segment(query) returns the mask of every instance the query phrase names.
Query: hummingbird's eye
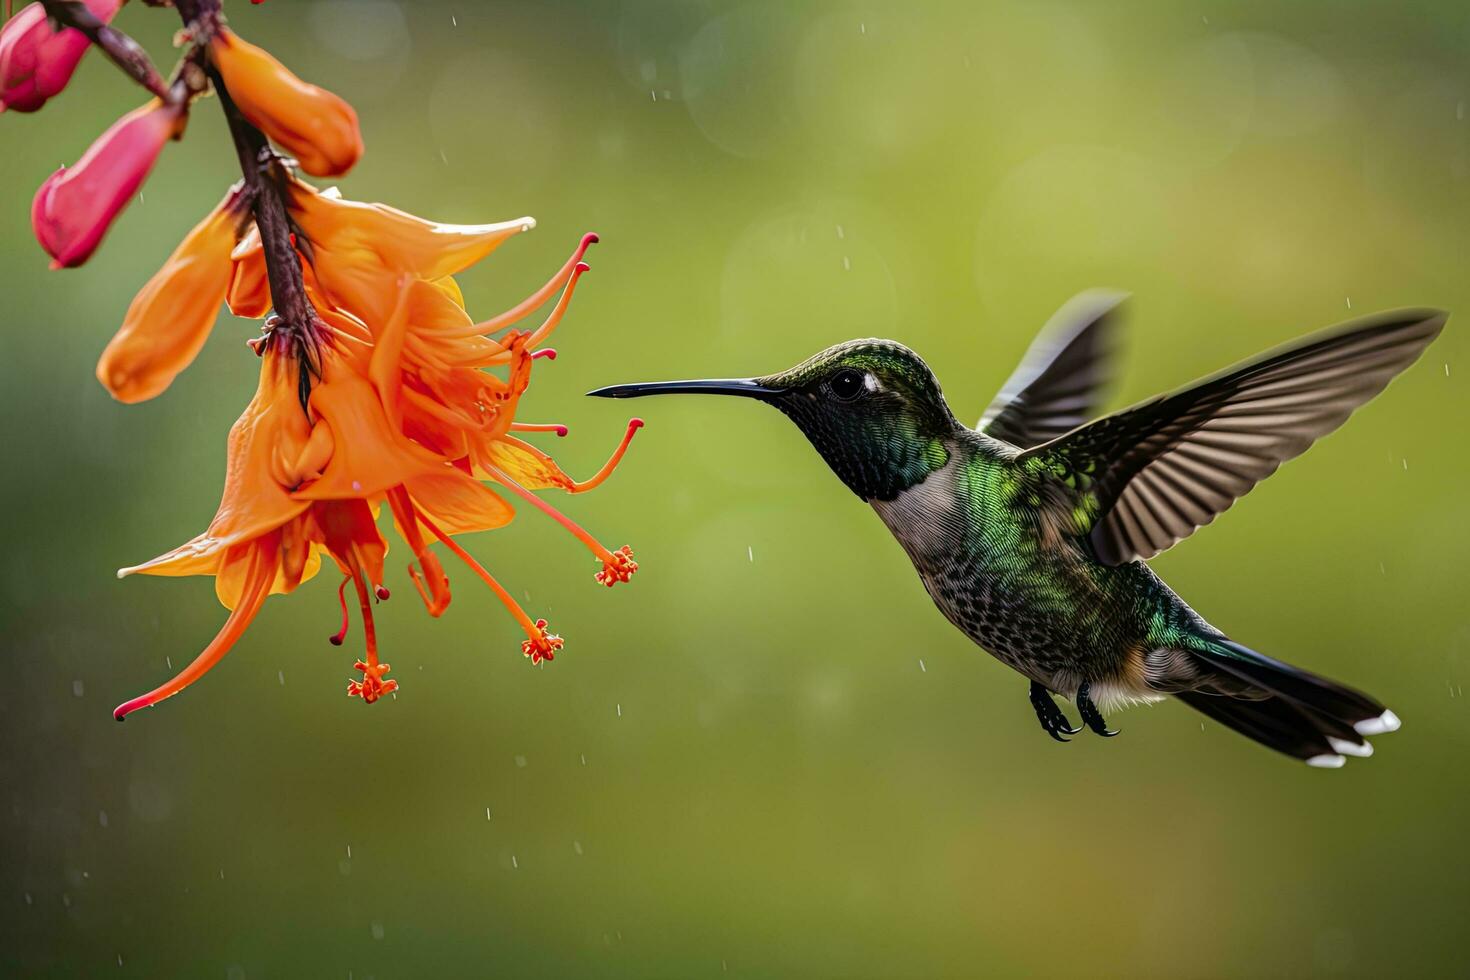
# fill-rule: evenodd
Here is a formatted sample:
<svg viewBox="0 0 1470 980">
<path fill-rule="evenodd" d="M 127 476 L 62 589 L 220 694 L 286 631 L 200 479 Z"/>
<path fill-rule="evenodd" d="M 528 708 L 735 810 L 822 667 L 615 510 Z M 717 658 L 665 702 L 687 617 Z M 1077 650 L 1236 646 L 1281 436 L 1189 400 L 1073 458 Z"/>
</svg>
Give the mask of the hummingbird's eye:
<svg viewBox="0 0 1470 980">
<path fill-rule="evenodd" d="M 852 369 L 841 369 L 829 378 L 828 383 L 829 390 L 837 400 L 846 402 L 853 401 L 866 391 L 865 377 L 862 373 Z"/>
</svg>

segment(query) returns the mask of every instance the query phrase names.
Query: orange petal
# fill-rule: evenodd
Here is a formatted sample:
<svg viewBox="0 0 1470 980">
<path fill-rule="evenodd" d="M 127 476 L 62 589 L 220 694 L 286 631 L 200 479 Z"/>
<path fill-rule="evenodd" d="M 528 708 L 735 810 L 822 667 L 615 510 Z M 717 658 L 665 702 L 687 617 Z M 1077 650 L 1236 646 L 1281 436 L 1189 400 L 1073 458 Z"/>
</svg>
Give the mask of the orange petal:
<svg viewBox="0 0 1470 980">
<path fill-rule="evenodd" d="M 510 504 L 488 487 L 457 470 L 450 470 L 440 474 L 410 478 L 404 484 L 415 505 L 448 534 L 459 534 L 492 529 L 504 526 L 514 517 L 514 510 Z"/>
<path fill-rule="evenodd" d="M 381 404 L 372 385 L 350 370 L 334 365 L 323 382 L 313 389 L 309 405 L 322 424 L 331 426 L 334 443 L 333 456 L 319 478 L 292 494 L 297 501 L 375 497 L 412 477 L 429 475 L 444 470 L 445 463 L 390 428 Z"/>
<path fill-rule="evenodd" d="M 310 425 L 298 401 L 295 360 L 269 351 L 264 355 L 258 391 L 229 434 L 225 484 L 219 509 L 206 532 L 181 547 L 141 565 L 121 570 L 119 576 L 135 573 L 162 575 L 215 574 L 228 548 L 264 536 L 304 512 L 307 503 L 292 498 L 278 468 L 278 459 L 299 457 L 310 436 Z"/>
<path fill-rule="evenodd" d="M 356 113 L 346 101 L 326 90 L 301 80 L 264 50 L 241 39 L 230 30 L 221 28 L 210 44 L 210 54 L 223 79 L 230 96 L 243 115 L 290 154 L 308 174 L 332 176 L 347 173 L 362 155 L 363 146 Z"/>
<path fill-rule="evenodd" d="M 539 449 L 513 436 L 504 436 L 487 445 L 484 450 L 489 462 L 526 488 L 534 490 L 552 488 L 571 489 L 575 481 L 562 470 L 551 457 Z M 490 478 L 489 473 L 481 471 L 482 478 Z"/>
<path fill-rule="evenodd" d="M 320 194 L 301 182 L 291 184 L 290 213 L 312 245 L 313 263 L 320 284 L 336 306 L 356 313 L 372 327 L 381 324 L 393 306 L 393 276 L 403 272 L 430 281 L 454 275 L 483 258 L 506 239 L 535 225 L 531 217 L 487 225 L 455 225 L 432 222 L 384 205 L 336 199 Z"/>
<path fill-rule="evenodd" d="M 132 301 L 119 331 L 108 345 L 97 365 L 96 376 L 115 398 L 128 404 L 158 396 L 199 352 L 212 329 L 234 273 L 229 254 L 235 245 L 236 205 L 240 196 L 238 186 L 190 233 Z"/>
<path fill-rule="evenodd" d="M 120 721 L 137 709 L 150 706 L 183 690 L 206 673 L 225 656 L 243 633 L 258 612 L 269 592 L 269 586 L 278 563 L 278 535 L 272 534 L 249 546 L 244 577 L 245 586 L 241 601 L 237 604 L 221 630 L 192 663 L 170 681 L 146 694 L 128 701 L 114 709 L 114 717 Z"/>
<path fill-rule="evenodd" d="M 270 309 L 272 304 L 262 243 L 256 226 L 251 224 L 245 235 L 237 244 L 231 253 L 232 271 L 225 299 L 232 313 L 241 317 L 255 319 L 264 317 Z"/>
</svg>

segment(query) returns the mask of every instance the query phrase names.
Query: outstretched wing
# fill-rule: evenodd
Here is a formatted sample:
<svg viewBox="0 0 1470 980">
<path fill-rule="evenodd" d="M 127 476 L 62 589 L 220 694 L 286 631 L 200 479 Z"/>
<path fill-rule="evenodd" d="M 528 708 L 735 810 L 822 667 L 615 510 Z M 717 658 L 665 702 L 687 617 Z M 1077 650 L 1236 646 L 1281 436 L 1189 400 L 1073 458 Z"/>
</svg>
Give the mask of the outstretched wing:
<svg viewBox="0 0 1470 980">
<path fill-rule="evenodd" d="M 1384 388 L 1393 377 L 1414 362 L 1444 327 L 1446 312 L 1416 308 L 1359 319 L 1308 338 L 1173 393 L 1101 419 L 1052 442 L 1025 452 L 1021 456 L 1081 490 L 1093 518 L 1085 530 L 1098 561 L 1114 565 L 1155 555 L 1212 520 L 1284 462 L 1300 454 Z"/>
<path fill-rule="evenodd" d="M 1120 304 L 1127 294 L 1093 289 L 1074 297 L 1050 319 L 976 426 L 979 431 L 1025 449 L 1042 444 L 1072 430 L 1091 418 L 1108 379 L 1108 365 L 1114 346 Z"/>
</svg>

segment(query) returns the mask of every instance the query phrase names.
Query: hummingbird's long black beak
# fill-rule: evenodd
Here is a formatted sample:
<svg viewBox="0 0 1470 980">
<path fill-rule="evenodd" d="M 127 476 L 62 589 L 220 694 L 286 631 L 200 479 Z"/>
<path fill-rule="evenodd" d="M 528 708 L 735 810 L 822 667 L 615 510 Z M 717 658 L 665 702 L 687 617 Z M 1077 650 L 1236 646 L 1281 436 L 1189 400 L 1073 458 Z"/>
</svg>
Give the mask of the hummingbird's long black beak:
<svg viewBox="0 0 1470 980">
<path fill-rule="evenodd" d="M 587 393 L 591 396 L 614 398 L 629 398 L 663 394 L 716 394 L 740 396 L 767 400 L 781 393 L 780 389 L 768 387 L 752 379 L 714 379 L 665 382 L 636 383 L 608 386 Z"/>
</svg>

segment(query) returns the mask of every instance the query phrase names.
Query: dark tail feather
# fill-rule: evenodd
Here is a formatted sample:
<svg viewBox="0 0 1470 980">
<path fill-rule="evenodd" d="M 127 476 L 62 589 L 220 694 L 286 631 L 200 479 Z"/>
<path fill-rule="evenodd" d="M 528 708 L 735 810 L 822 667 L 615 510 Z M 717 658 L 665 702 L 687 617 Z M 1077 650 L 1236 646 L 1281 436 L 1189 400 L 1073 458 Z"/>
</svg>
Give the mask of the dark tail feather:
<svg viewBox="0 0 1470 980">
<path fill-rule="evenodd" d="M 1264 745 L 1319 767 L 1341 767 L 1347 755 L 1371 756 L 1373 747 L 1363 737 L 1391 732 L 1399 727 L 1399 719 L 1378 701 L 1358 691 L 1265 656 L 1230 640 L 1211 636 L 1189 652 L 1204 683 L 1175 695 L 1198 711 Z"/>
</svg>

